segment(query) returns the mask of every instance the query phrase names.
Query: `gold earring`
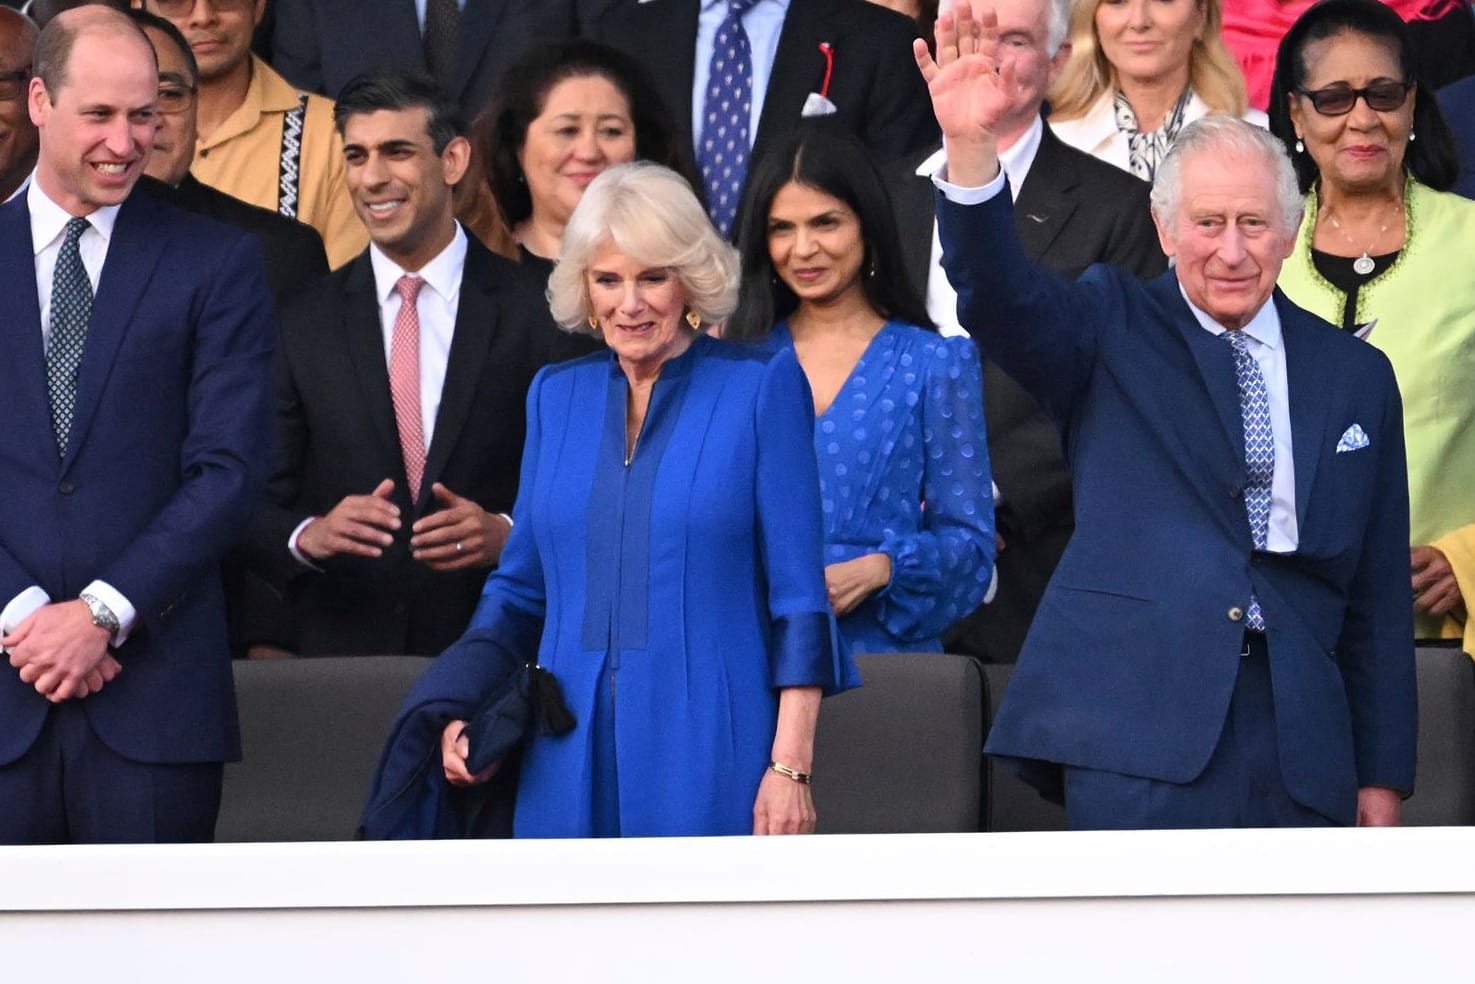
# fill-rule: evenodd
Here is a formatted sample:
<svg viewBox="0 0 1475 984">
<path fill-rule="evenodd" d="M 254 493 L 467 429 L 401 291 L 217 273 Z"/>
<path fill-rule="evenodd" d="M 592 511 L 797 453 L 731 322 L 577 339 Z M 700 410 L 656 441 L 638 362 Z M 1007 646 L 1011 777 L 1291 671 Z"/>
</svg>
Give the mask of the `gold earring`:
<svg viewBox="0 0 1475 984">
<path fill-rule="evenodd" d="M 689 310 L 684 318 L 693 331 L 699 330 L 702 322 L 701 316 L 694 310 Z"/>
<path fill-rule="evenodd" d="M 597 315 L 591 311 L 588 317 L 588 323 L 591 331 L 598 332 L 599 330 L 599 321 Z"/>
</svg>

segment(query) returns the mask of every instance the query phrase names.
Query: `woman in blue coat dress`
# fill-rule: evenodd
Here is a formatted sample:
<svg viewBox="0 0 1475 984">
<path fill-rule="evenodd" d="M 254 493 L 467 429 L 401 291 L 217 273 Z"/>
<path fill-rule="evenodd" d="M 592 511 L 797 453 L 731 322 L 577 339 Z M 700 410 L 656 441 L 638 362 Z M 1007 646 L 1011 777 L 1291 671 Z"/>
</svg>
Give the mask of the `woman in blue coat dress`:
<svg viewBox="0 0 1475 984">
<path fill-rule="evenodd" d="M 767 349 L 795 352 L 813 391 L 818 422 L 813 441 L 822 493 L 827 588 L 844 637 L 855 653 L 941 651 L 941 633 L 981 603 L 991 581 L 995 542 L 979 356 L 968 338 L 941 338 L 905 270 L 894 220 L 881 178 L 854 137 L 823 125 L 804 128 L 761 160 L 752 175 L 739 243 L 744 269 L 743 299 L 724 336 L 730 339 L 765 339 Z"/>
<path fill-rule="evenodd" d="M 542 370 L 528 394 L 528 432 L 513 531 L 472 622 L 515 650 L 532 654 L 558 678 L 578 726 L 566 736 L 536 736 L 523 752 L 513 836 L 638 836 L 809 832 L 816 820 L 807 782 L 820 695 L 860 683 L 836 632 L 824 584 L 818 481 L 810 445 L 813 420 L 808 387 L 791 353 L 771 354 L 713 339 L 701 330 L 731 313 L 737 290 L 737 256 L 716 234 L 686 182 L 655 164 L 611 168 L 591 183 L 570 220 L 549 289 L 554 315 L 566 327 L 586 325 L 602 335 L 609 350 Z M 464 722 L 452 721 L 442 732 L 443 769 L 453 785 L 486 778 L 466 774 Z"/>
</svg>

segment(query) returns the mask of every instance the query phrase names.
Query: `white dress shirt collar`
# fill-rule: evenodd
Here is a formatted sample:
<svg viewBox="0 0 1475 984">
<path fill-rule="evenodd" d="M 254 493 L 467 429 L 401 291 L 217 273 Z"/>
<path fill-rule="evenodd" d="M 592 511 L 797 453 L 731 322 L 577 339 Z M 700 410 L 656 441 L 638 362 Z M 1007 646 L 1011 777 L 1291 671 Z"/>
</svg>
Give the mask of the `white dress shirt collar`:
<svg viewBox="0 0 1475 984">
<path fill-rule="evenodd" d="M 458 222 L 451 242 L 438 254 L 417 271 L 407 271 L 384 254 L 376 244 L 370 243 L 369 253 L 376 286 L 376 297 L 381 305 L 394 294 L 398 280 L 407 274 L 422 277 L 429 288 L 437 293 L 444 302 L 453 306 L 458 302 L 468 245 L 466 234 Z"/>
<path fill-rule="evenodd" d="M 26 189 L 27 203 L 30 215 L 33 245 L 33 254 L 37 254 L 61 237 L 69 220 L 73 217 L 47 195 L 36 180 L 33 172 Z M 106 241 L 110 241 L 121 205 L 102 206 L 85 216 L 92 228 Z"/>
<path fill-rule="evenodd" d="M 1249 322 L 1240 330 L 1250 339 L 1273 350 L 1280 351 L 1282 344 L 1282 332 L 1280 319 L 1272 295 L 1262 306 Z M 1180 283 L 1179 286 L 1180 294 L 1201 327 L 1215 336 L 1222 335 L 1227 329 L 1193 303 Z"/>
</svg>

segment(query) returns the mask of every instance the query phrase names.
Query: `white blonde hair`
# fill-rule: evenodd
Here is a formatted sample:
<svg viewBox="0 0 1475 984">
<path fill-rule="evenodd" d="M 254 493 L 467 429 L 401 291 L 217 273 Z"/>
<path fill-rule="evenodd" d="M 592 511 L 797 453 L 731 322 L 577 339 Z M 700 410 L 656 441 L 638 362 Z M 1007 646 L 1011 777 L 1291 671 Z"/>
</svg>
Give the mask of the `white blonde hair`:
<svg viewBox="0 0 1475 984">
<path fill-rule="evenodd" d="M 549 280 L 548 297 L 554 320 L 569 330 L 589 330 L 590 305 L 587 277 L 588 265 L 599 250 L 609 243 L 639 264 L 671 270 L 684 287 L 688 306 L 708 325 L 727 319 L 737 304 L 740 266 L 737 251 L 718 234 L 687 182 L 670 168 L 640 160 L 606 169 L 588 186 L 565 227 L 559 260 Z"/>
</svg>

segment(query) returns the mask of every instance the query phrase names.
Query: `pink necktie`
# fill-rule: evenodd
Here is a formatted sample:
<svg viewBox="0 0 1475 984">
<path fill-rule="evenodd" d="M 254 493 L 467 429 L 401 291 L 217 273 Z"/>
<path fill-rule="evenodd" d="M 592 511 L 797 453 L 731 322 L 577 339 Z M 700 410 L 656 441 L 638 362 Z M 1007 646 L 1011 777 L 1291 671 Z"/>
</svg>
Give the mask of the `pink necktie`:
<svg viewBox="0 0 1475 984">
<path fill-rule="evenodd" d="M 395 285 L 401 297 L 401 305 L 395 320 L 390 349 L 389 372 L 392 401 L 397 422 L 403 460 L 412 501 L 418 500 L 426 458 L 426 451 L 422 421 L 419 360 L 420 336 L 417 299 L 424 282 L 423 278 L 405 275 Z"/>
</svg>

